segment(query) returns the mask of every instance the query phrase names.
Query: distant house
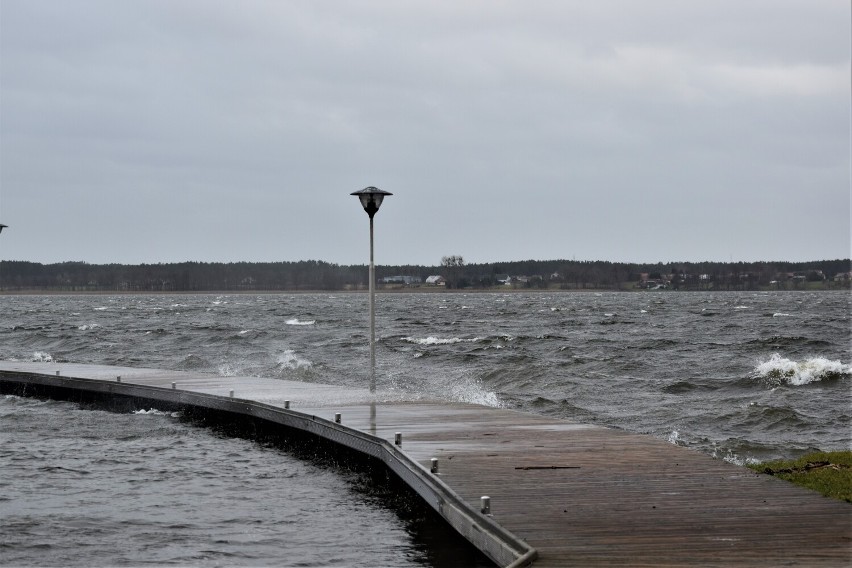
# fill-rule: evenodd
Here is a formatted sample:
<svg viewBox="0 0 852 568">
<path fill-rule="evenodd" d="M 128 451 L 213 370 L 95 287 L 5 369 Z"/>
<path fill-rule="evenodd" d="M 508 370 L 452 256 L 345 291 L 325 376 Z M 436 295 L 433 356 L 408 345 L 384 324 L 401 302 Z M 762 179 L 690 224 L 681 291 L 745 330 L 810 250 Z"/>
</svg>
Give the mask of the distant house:
<svg viewBox="0 0 852 568">
<path fill-rule="evenodd" d="M 842 272 L 844 273 L 839 273 L 834 276 L 833 280 L 836 282 L 847 282 L 851 280 L 852 280 L 852 272 Z"/>
<path fill-rule="evenodd" d="M 667 289 L 671 286 L 671 281 L 674 275 L 670 274 L 654 274 L 654 278 L 651 278 L 651 273 L 640 273 L 640 281 L 634 285 L 635 288 L 656 290 L 663 289 Z"/>
<path fill-rule="evenodd" d="M 426 285 L 437 286 L 446 286 L 446 280 L 443 276 L 437 275 L 432 275 L 428 277 L 425 281 Z"/>
</svg>

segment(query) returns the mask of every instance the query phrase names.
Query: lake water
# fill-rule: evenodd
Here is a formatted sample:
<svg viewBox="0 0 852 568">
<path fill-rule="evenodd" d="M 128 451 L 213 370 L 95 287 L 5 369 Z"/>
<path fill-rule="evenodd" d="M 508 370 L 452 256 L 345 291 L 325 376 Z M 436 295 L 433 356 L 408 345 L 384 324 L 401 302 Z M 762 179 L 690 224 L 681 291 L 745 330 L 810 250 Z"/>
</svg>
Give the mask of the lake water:
<svg viewBox="0 0 852 568">
<path fill-rule="evenodd" d="M 514 293 L 377 295 L 377 378 L 378 390 L 504 407 L 645 433 L 737 463 L 798 455 L 811 449 L 849 449 L 852 418 L 849 292 L 695 293 Z M 435 556 L 447 538 L 408 519 L 356 475 L 243 440 L 227 439 L 163 413 L 112 414 L 61 403 L 6 397 L 2 402 L 3 534 L 0 559 L 4 564 L 124 564 L 448 566 L 473 562 L 448 543 L 451 555 Z M 365 294 L 0 296 L 0 359 L 89 363 L 199 371 L 232 376 L 260 376 L 350 386 L 368 385 L 368 314 Z M 99 457 L 110 446 L 110 457 Z"/>
</svg>

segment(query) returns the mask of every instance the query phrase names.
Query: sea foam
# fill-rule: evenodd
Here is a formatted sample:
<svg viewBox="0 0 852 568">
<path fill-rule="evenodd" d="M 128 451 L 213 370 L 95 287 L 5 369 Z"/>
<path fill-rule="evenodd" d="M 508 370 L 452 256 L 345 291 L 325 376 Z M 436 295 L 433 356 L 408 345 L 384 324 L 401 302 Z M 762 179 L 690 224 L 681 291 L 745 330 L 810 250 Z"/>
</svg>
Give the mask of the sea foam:
<svg viewBox="0 0 852 568">
<path fill-rule="evenodd" d="M 278 358 L 278 365 L 280 369 L 292 369 L 290 370 L 303 369 L 305 370 L 313 368 L 313 364 L 308 360 L 298 357 L 293 350 L 285 350 Z"/>
<path fill-rule="evenodd" d="M 813 357 L 801 362 L 785 358 L 775 352 L 769 360 L 759 363 L 755 368 L 754 372 L 756 377 L 766 381 L 773 385 L 789 384 L 799 386 L 826 379 L 849 378 L 852 374 L 852 367 L 837 360 L 832 360 L 822 357 Z"/>
<path fill-rule="evenodd" d="M 304 321 L 297 318 L 293 318 L 285 321 L 285 325 L 303 326 L 314 325 L 316 322 L 316 320 L 306 320 Z"/>
<path fill-rule="evenodd" d="M 497 393 L 490 391 L 483 387 L 481 380 L 462 379 L 453 383 L 449 387 L 449 393 L 451 399 L 459 402 L 471 404 L 476 404 L 498 408 L 504 407 L 504 403 L 500 398 Z"/>
<path fill-rule="evenodd" d="M 132 412 L 132 414 L 139 415 L 166 416 L 175 417 L 177 418 L 181 416 L 181 412 L 166 412 L 152 408 L 148 410 L 143 409 L 137 410 Z"/>
<path fill-rule="evenodd" d="M 442 345 L 469 342 L 474 342 L 481 341 L 483 338 L 462 339 L 464 338 L 439 338 L 432 336 L 424 338 L 415 338 L 410 336 L 402 338 L 404 341 L 420 345 Z"/>
</svg>

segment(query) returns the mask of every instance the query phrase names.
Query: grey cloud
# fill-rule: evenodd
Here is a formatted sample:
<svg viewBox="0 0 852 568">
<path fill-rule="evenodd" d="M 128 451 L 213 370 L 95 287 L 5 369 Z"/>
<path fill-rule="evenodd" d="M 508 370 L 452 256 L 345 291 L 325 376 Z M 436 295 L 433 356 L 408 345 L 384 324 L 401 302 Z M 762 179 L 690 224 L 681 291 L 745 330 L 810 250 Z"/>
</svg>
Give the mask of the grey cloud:
<svg viewBox="0 0 852 568">
<path fill-rule="evenodd" d="M 146 262 L 181 260 L 291 260 L 315 258 L 344 263 L 364 262 L 366 220 L 348 193 L 373 184 L 393 192 L 377 221 L 379 262 L 436 263 L 445 254 L 460 253 L 471 261 L 557 257 L 621 260 L 802 259 L 849 256 L 849 6 L 835 2 L 463 2 L 66 2 L 4 0 L 0 7 L 2 60 L 0 88 L 0 221 L 13 226 L 0 243 L 0 257 L 39 261 Z"/>
</svg>

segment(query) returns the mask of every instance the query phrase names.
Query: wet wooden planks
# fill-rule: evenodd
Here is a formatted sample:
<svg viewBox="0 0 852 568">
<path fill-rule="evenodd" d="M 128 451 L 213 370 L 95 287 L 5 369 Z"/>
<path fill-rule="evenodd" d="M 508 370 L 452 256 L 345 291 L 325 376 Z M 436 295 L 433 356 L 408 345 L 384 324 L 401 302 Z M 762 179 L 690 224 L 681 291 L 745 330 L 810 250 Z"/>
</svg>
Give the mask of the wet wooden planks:
<svg viewBox="0 0 852 568">
<path fill-rule="evenodd" d="M 852 558 L 852 505 L 831 500 L 781 481 L 651 437 L 504 410 L 457 405 L 455 404 L 379 405 L 375 419 L 376 435 L 392 438 L 394 429 L 403 433 L 403 449 L 425 466 L 433 456 L 439 459 L 439 477 L 473 505 L 484 495 L 491 497 L 492 518 L 539 551 L 535 566 L 651 566 L 848 565 Z M 369 429 L 365 411 L 342 407 L 343 422 L 358 429 Z"/>
<path fill-rule="evenodd" d="M 340 412 L 344 426 L 392 441 L 396 432 L 402 432 L 402 450 L 425 467 L 438 457 L 439 478 L 478 511 L 481 495 L 491 496 L 491 518 L 538 550 L 535 566 L 754 566 L 758 565 L 845 566 L 852 564 L 852 506 L 648 436 L 500 409 L 432 401 L 408 401 L 380 393 L 374 400 L 366 390 L 246 377 L 223 377 L 166 371 L 65 366 L 64 373 L 111 381 L 120 373 L 124 381 L 168 388 L 173 381 L 182 389 L 224 396 L 234 389 L 237 396 L 283 406 L 283 400 L 291 400 L 291 409 L 331 420 Z M 24 364 L 28 371 L 50 374 L 57 365 Z M 0 363 L 0 371 L 19 368 L 22 364 Z"/>
</svg>

